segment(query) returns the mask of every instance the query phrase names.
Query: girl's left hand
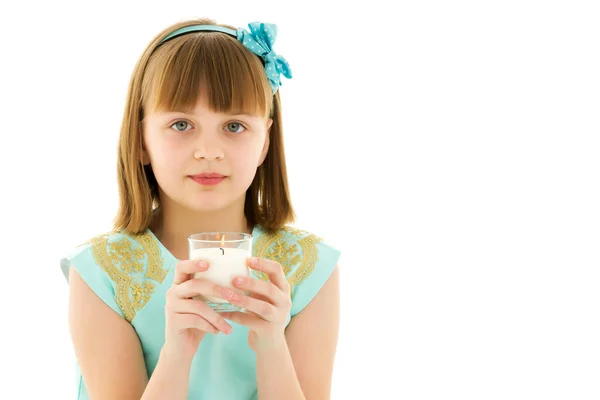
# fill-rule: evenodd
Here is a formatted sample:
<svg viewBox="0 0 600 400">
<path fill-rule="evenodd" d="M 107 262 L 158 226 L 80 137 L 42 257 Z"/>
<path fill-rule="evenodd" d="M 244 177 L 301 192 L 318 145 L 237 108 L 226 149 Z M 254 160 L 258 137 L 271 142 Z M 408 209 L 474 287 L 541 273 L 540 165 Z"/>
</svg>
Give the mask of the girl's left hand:
<svg viewBox="0 0 600 400">
<path fill-rule="evenodd" d="M 250 329 L 248 340 L 250 346 L 254 351 L 265 346 L 278 345 L 285 340 L 284 333 L 292 305 L 290 293 L 290 286 L 283 272 L 282 266 L 276 261 L 256 257 L 249 260 L 248 265 L 253 269 L 263 272 L 268 275 L 270 281 L 265 281 L 248 277 L 238 276 L 233 279 L 233 286 L 249 293 L 249 295 L 244 295 L 227 288 L 223 289 L 223 296 L 232 304 L 244 308 L 246 312 L 228 312 L 222 313 L 223 317 L 244 326 Z"/>
</svg>

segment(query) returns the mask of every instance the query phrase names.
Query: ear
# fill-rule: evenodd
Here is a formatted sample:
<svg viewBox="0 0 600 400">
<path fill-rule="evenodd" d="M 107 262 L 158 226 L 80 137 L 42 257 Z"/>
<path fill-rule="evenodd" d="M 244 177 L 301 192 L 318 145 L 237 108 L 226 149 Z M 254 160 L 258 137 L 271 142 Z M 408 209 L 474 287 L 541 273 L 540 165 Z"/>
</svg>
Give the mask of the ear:
<svg viewBox="0 0 600 400">
<path fill-rule="evenodd" d="M 263 147 L 259 161 L 258 166 L 262 165 L 268 153 L 269 146 L 270 142 L 270 131 L 273 121 L 272 119 L 269 119 L 267 123 L 267 129 L 265 137 L 265 139 Z"/>
</svg>

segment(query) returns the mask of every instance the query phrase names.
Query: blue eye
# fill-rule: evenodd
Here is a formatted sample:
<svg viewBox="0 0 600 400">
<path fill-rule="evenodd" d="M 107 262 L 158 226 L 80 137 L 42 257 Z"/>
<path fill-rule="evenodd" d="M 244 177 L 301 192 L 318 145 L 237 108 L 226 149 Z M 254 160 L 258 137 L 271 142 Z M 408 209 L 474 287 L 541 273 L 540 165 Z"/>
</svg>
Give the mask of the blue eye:
<svg viewBox="0 0 600 400">
<path fill-rule="evenodd" d="M 244 132 L 242 131 L 246 129 L 241 123 L 235 122 L 231 122 L 226 125 L 229 131 L 233 133 L 239 133 Z M 238 129 L 242 128 L 242 130 L 241 131 Z"/>
<path fill-rule="evenodd" d="M 180 131 L 185 131 L 185 129 L 178 129 L 180 128 L 184 128 L 187 126 L 185 125 L 190 126 L 190 125 L 187 121 L 181 120 L 176 122 L 170 126 L 172 127 L 177 126 L 177 128 L 175 128 L 175 130 Z"/>
</svg>

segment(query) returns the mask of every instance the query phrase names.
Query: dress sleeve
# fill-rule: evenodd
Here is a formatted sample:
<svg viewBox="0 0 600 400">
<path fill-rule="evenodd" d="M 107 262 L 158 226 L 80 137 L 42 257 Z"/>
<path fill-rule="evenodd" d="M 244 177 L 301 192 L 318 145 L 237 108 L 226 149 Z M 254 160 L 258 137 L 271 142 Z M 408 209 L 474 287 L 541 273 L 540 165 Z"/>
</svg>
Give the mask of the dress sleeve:
<svg viewBox="0 0 600 400">
<path fill-rule="evenodd" d="M 77 248 L 74 252 L 60 260 L 60 264 L 63 275 L 68 282 L 70 268 L 74 268 L 86 283 L 97 296 L 123 318 L 123 313 L 116 300 L 114 283 L 105 268 L 99 263 L 95 254 L 93 245 L 87 244 Z"/>
<path fill-rule="evenodd" d="M 293 317 L 302 311 L 318 293 L 322 287 L 329 278 L 337 265 L 341 252 L 320 239 L 311 245 L 303 246 L 303 255 L 302 259 L 295 267 L 291 274 L 289 280 L 292 290 L 292 302 L 291 317 Z"/>
</svg>

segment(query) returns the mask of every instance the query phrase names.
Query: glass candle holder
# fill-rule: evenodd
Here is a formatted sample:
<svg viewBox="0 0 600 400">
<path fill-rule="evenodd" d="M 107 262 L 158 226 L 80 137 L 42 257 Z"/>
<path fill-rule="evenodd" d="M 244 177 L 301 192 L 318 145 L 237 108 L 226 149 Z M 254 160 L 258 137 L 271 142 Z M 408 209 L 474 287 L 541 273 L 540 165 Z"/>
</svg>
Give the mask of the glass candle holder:
<svg viewBox="0 0 600 400">
<path fill-rule="evenodd" d="M 204 260 L 208 262 L 209 266 L 207 271 L 195 273 L 193 278 L 202 278 L 231 289 L 241 294 L 247 295 L 248 293 L 232 286 L 232 281 L 235 276 L 241 276 L 250 277 L 250 270 L 246 262 L 252 255 L 252 235 L 244 233 L 232 232 L 203 232 L 191 235 L 188 239 L 189 245 L 189 259 Z M 218 297 L 201 295 L 193 298 L 203 300 L 213 309 L 218 312 L 244 311 L 241 307 L 231 304 L 226 300 Z"/>
</svg>

